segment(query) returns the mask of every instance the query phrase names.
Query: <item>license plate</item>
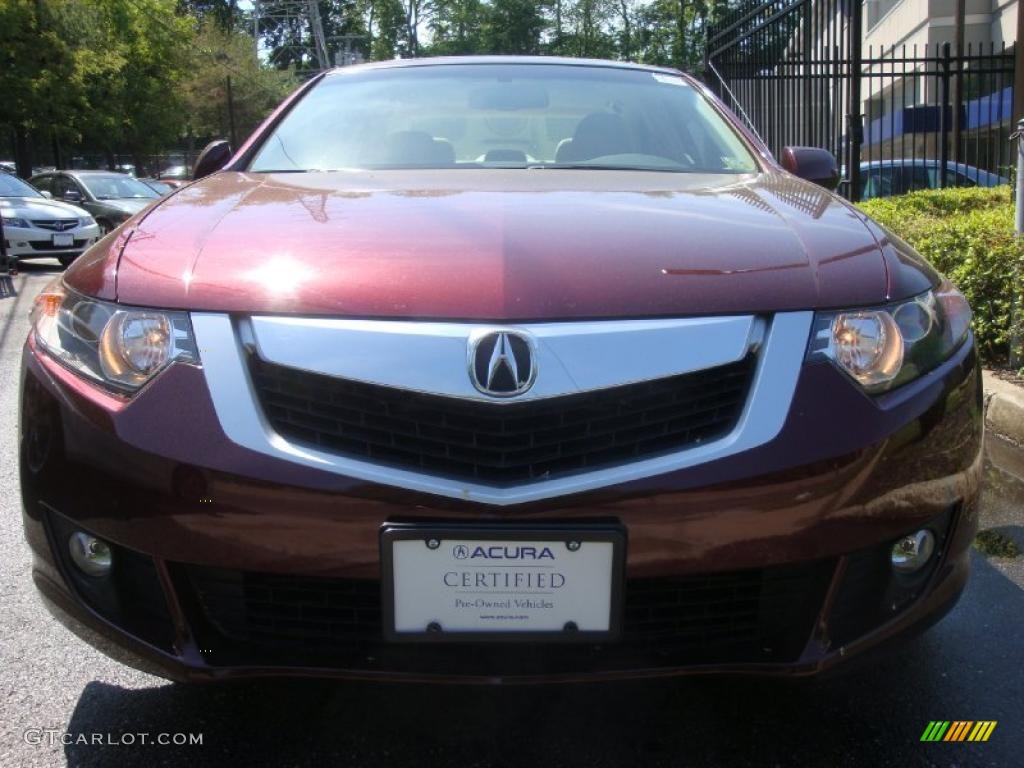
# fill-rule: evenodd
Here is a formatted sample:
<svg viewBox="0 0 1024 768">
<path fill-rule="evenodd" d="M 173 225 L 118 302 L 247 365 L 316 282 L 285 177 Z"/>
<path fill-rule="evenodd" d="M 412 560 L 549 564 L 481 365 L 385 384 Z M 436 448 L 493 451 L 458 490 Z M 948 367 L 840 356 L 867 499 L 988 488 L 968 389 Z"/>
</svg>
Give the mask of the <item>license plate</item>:
<svg viewBox="0 0 1024 768">
<path fill-rule="evenodd" d="M 625 546 L 624 528 L 609 526 L 593 526 L 551 529 L 432 527 L 409 524 L 385 526 L 381 533 L 381 559 L 383 571 L 384 631 L 388 640 L 494 640 L 499 641 L 538 640 L 594 642 L 614 639 L 619 635 Z"/>
<path fill-rule="evenodd" d="M 73 234 L 69 233 L 52 234 L 52 244 L 56 247 L 68 247 L 73 246 L 74 242 Z"/>
</svg>

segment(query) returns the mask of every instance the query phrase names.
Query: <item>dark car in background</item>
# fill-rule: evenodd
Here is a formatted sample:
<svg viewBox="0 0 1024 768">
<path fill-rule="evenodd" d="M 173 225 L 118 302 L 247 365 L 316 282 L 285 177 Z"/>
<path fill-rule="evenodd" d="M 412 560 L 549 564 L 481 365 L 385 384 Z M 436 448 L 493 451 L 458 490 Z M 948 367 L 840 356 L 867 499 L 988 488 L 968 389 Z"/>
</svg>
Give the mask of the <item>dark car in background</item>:
<svg viewBox="0 0 1024 768">
<path fill-rule="evenodd" d="M 165 182 L 159 179 L 146 177 L 137 179 L 162 196 L 171 193 L 176 187 L 176 185 Z"/>
<path fill-rule="evenodd" d="M 923 158 L 899 158 L 886 160 L 879 160 L 861 163 L 860 174 L 861 200 L 899 195 L 918 190 L 937 189 L 942 186 L 941 162 L 935 159 Z M 947 160 L 945 187 L 992 187 L 1009 184 L 1009 178 L 966 164 Z"/>
<path fill-rule="evenodd" d="M 107 171 L 75 170 L 71 171 L 53 171 L 33 176 L 30 181 L 34 186 L 54 199 L 80 206 L 93 215 L 102 234 L 106 234 L 159 198 L 160 194 L 145 184 L 127 174 Z"/>
<path fill-rule="evenodd" d="M 956 602 L 967 580 L 981 474 L 982 388 L 969 308 L 962 294 L 906 244 L 829 190 L 839 181 L 834 159 L 818 149 L 787 148 L 779 163 L 699 81 L 673 70 L 609 62 L 525 57 L 468 57 L 347 67 L 309 80 L 236 154 L 214 143 L 197 162 L 197 181 L 158 202 L 84 255 L 38 298 L 21 370 L 20 484 L 34 580 L 56 615 L 89 642 L 120 659 L 170 678 L 191 681 L 290 675 L 431 681 L 559 681 L 695 673 L 813 675 L 866 657 L 935 622 Z"/>
<path fill-rule="evenodd" d="M 163 169 L 156 174 L 156 179 L 161 182 L 175 188 L 182 186 L 190 182 L 191 176 L 191 169 L 184 165 L 173 165 Z"/>
</svg>

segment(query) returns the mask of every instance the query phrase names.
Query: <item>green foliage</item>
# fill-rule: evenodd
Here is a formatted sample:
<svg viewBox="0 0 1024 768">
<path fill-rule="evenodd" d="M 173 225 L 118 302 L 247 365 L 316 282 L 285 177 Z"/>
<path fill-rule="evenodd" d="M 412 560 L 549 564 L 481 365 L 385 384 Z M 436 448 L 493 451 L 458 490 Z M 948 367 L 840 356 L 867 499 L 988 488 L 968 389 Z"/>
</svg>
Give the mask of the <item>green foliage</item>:
<svg viewBox="0 0 1024 768">
<path fill-rule="evenodd" d="M 116 153 L 129 152 L 140 158 L 177 144 L 183 136 L 228 136 L 227 76 L 231 74 L 237 137 L 242 140 L 298 83 L 292 72 L 264 66 L 259 60 L 251 37 L 231 27 L 238 10 L 233 0 L 0 0 L 0 92 L 3 96 L 0 130 L 12 132 L 17 138 L 19 170 L 26 175 L 31 167 L 30 143 L 73 145 L 106 152 L 110 163 Z M 350 0 L 328 3 L 334 11 L 358 17 Z M 202 25 L 192 13 L 206 20 Z"/>
<path fill-rule="evenodd" d="M 482 30 L 481 38 L 484 49 L 488 52 L 510 54 L 540 54 L 540 34 L 544 26 L 537 3 L 532 0 L 492 0 Z"/>
<path fill-rule="evenodd" d="M 203 24 L 196 34 L 189 73 L 182 83 L 184 130 L 187 135 L 202 137 L 230 137 L 230 123 L 228 109 L 227 78 L 231 77 L 236 136 L 240 142 L 246 138 L 258 125 L 299 83 L 292 70 L 282 71 L 262 66 L 257 58 L 252 38 L 240 31 L 225 31 L 215 24 Z"/>
<path fill-rule="evenodd" d="M 725 12 L 727 0 L 320 0 L 319 6 L 327 40 L 342 32 L 358 34 L 353 46 L 369 61 L 409 56 L 491 54 L 535 54 L 616 59 L 674 66 L 693 71 L 702 65 L 704 33 L 708 21 Z M 303 70 L 314 66 L 308 30 L 300 26 L 289 27 L 280 21 L 267 23 L 261 31 L 262 44 L 270 51 L 270 61 L 281 68 L 293 64 Z M 222 6 L 230 0 L 186 0 L 196 10 Z M 261 8 L 270 9 L 281 0 L 261 0 Z"/>
<path fill-rule="evenodd" d="M 1013 311 L 1024 315 L 1024 244 L 1014 233 L 1014 208 L 1010 186 L 988 189 L 975 188 L 920 191 L 897 197 L 876 199 L 860 204 L 861 209 L 912 245 L 939 270 L 947 275 L 967 297 L 974 311 L 974 329 L 983 359 L 991 363 L 1003 363 L 1009 356 Z"/>
<path fill-rule="evenodd" d="M 193 27 L 192 18 L 177 15 L 175 0 L 3 0 L 0 4 L 0 93 L 4 94 L 4 108 L 0 113 L 0 124 L 21 137 L 33 136 L 68 143 L 86 141 L 109 150 L 119 146 L 137 153 L 153 151 L 176 138 L 181 113 L 178 88 L 187 65 L 186 53 Z"/>
<path fill-rule="evenodd" d="M 480 33 L 485 14 L 485 8 L 481 0 L 450 0 L 450 2 L 437 3 L 429 27 L 434 43 L 429 46 L 429 55 L 463 55 L 477 53 L 482 44 Z"/>
<path fill-rule="evenodd" d="M 973 543 L 974 548 L 984 555 L 989 556 L 1009 558 L 1015 558 L 1020 556 L 1021 550 L 1015 541 L 1004 533 L 991 529 L 986 529 L 978 532 Z"/>
</svg>

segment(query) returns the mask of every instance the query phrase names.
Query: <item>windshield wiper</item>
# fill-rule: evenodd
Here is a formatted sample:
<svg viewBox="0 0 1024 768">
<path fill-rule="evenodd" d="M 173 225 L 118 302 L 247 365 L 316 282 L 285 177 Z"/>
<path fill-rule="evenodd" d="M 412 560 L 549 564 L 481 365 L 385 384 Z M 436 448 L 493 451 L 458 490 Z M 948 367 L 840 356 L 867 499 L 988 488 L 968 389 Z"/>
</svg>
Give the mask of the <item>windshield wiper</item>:
<svg viewBox="0 0 1024 768">
<path fill-rule="evenodd" d="M 648 171 L 678 173 L 687 170 L 681 167 L 643 166 L 635 166 L 589 163 L 561 163 L 533 164 L 525 167 L 531 170 L 560 170 L 564 169 L 575 170 L 627 171 L 644 172 Z"/>
</svg>

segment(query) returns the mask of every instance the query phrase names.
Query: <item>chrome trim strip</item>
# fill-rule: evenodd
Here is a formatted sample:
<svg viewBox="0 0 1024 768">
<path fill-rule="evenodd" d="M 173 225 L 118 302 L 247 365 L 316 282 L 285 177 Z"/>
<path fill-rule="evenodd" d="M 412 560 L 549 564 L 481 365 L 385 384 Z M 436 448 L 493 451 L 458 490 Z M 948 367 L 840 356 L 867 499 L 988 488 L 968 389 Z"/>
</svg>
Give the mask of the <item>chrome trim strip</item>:
<svg viewBox="0 0 1024 768">
<path fill-rule="evenodd" d="M 594 390 L 701 370 L 740 360 L 763 336 L 763 322 L 753 316 L 702 318 L 495 325 L 466 323 L 318 319 L 258 316 L 240 322 L 242 334 L 253 337 L 260 358 L 275 364 L 336 377 L 438 395 L 495 403 L 519 402 Z M 479 336 L 500 330 L 518 333 L 532 339 L 537 377 L 529 389 L 513 398 L 496 398 L 476 389 L 467 371 L 468 350 Z"/>
<path fill-rule="evenodd" d="M 779 433 L 787 417 L 808 342 L 813 312 L 777 313 L 769 324 L 760 350 L 758 364 L 748 401 L 734 430 L 719 440 L 664 456 L 575 475 L 503 488 L 433 476 L 352 459 L 289 442 L 272 430 L 262 413 L 248 373 L 243 346 L 228 314 L 192 313 L 192 321 L 207 383 L 220 423 L 227 436 L 237 444 L 275 458 L 358 479 L 443 496 L 503 506 L 562 496 L 676 471 L 740 453 L 770 441 Z M 580 338 L 592 338 L 602 323 L 579 323 Z M 540 326 L 517 326 L 535 332 Z M 464 362 L 457 369 L 465 376 Z"/>
</svg>

